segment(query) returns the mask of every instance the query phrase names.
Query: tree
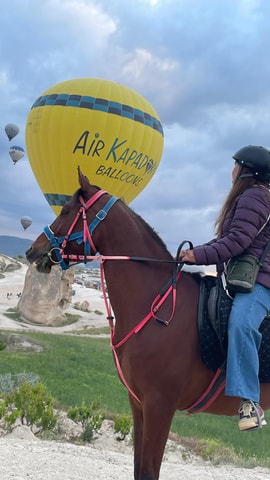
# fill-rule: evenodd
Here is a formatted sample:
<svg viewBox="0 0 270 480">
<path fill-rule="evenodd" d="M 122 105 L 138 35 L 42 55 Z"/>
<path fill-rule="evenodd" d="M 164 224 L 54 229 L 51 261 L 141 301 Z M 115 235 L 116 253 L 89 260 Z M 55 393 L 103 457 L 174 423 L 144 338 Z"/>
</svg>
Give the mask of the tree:
<svg viewBox="0 0 270 480">
<path fill-rule="evenodd" d="M 84 401 L 80 406 L 76 406 L 69 409 L 67 413 L 67 416 L 76 423 L 81 425 L 83 429 L 82 439 L 86 441 L 91 441 L 93 437 L 93 433 L 99 431 L 105 418 L 105 414 L 100 408 L 99 402 L 93 401 L 90 405 L 86 405 Z"/>
<path fill-rule="evenodd" d="M 6 409 L 4 415 L 0 408 L 0 412 L 1 418 L 3 418 L 9 426 L 13 426 L 18 418 L 22 425 L 26 425 L 30 427 L 32 431 L 34 427 L 38 430 L 34 432 L 37 434 L 44 430 L 50 430 L 56 425 L 57 419 L 53 410 L 53 398 L 44 384 L 38 382 L 35 386 L 28 383 L 24 383 L 20 388 L 16 389 L 11 393 L 7 394 L 3 397 Z"/>
</svg>

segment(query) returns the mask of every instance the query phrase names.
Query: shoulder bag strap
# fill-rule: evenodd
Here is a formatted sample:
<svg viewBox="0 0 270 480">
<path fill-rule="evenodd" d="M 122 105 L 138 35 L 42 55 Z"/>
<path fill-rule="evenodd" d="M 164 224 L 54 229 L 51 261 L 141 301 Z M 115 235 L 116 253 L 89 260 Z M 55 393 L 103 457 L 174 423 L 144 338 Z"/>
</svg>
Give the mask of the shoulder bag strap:
<svg viewBox="0 0 270 480">
<path fill-rule="evenodd" d="M 268 253 L 270 246 L 270 241 L 269 239 L 265 247 L 259 260 L 259 265 L 262 266 L 263 266 L 263 263 Z M 267 224 L 270 218 L 270 213 L 269 215 L 266 222 L 265 223 L 258 232 L 256 236 L 258 236 L 260 234 Z"/>
</svg>

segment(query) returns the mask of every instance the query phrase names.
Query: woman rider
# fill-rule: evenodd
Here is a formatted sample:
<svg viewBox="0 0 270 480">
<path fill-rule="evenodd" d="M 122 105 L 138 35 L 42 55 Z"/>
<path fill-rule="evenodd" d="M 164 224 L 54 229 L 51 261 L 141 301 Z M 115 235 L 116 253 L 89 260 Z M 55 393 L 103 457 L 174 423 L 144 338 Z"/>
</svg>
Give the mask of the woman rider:
<svg viewBox="0 0 270 480">
<path fill-rule="evenodd" d="M 270 222 L 268 222 L 270 211 L 270 151 L 262 146 L 256 146 L 248 145 L 239 150 L 232 156 L 235 162 L 232 172 L 232 186 L 216 220 L 216 238 L 191 250 L 181 250 L 180 255 L 181 261 L 202 265 L 216 265 L 218 276 L 223 273 L 225 264 L 232 258 L 244 253 L 260 258 L 263 251 L 270 237 Z M 239 414 L 239 427 L 242 432 L 262 427 L 266 423 L 263 410 L 260 405 L 259 360 L 258 353 L 261 341 L 261 335 L 259 328 L 264 318 L 270 309 L 270 255 L 267 255 L 265 260 L 259 271 L 253 291 L 248 293 L 235 293 L 228 324 L 228 351 L 227 358 L 225 395 L 239 397 L 240 401 Z"/>
</svg>

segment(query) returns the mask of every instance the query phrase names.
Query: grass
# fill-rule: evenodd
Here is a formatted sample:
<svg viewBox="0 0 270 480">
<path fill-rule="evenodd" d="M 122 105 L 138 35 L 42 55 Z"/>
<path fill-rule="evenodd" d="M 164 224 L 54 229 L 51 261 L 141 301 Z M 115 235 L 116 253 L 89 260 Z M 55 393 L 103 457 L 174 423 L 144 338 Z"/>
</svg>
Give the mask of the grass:
<svg viewBox="0 0 270 480">
<path fill-rule="evenodd" d="M 109 335 L 110 333 L 110 328 L 105 326 L 103 327 L 90 327 L 86 325 L 83 328 L 79 329 L 78 328 L 74 330 L 69 332 L 68 334 L 73 333 L 71 334 L 78 335 L 92 335 L 96 336 L 101 335 Z"/>
<path fill-rule="evenodd" d="M 196 439 L 193 449 L 199 453 L 204 458 L 208 458 L 215 463 L 222 461 L 231 459 L 232 462 L 249 468 L 260 465 L 270 468 L 269 449 L 269 427 L 251 432 L 240 432 L 238 429 L 238 417 L 217 416 L 206 414 L 198 414 L 186 416 L 181 412 L 176 412 L 171 429 L 185 439 Z M 270 425 L 270 412 L 265 412 L 265 418 Z"/>
<path fill-rule="evenodd" d="M 43 346 L 42 352 L 12 351 L 0 350 L 0 364 L 1 374 L 32 373 L 39 376 L 40 380 L 46 385 L 60 407 L 64 408 L 81 405 L 83 401 L 88 404 L 94 401 L 99 401 L 103 408 L 110 412 L 130 414 L 127 391 L 119 381 L 109 344 L 108 338 L 78 336 L 51 334 L 35 332 L 27 332 L 27 339 L 32 339 Z M 204 458 L 210 460 L 214 463 L 230 462 L 251 468 L 257 465 L 270 467 L 268 439 L 269 439 L 269 427 L 250 433 L 245 433 L 238 430 L 237 417 L 226 417 L 203 414 L 198 414 L 186 416 L 184 412 L 177 412 L 173 420 L 171 430 L 180 436 L 183 442 Z M 270 426 L 270 413 L 266 412 L 266 418 Z M 1 335 L 9 335 L 13 332 L 1 331 Z"/>
<path fill-rule="evenodd" d="M 100 338 L 93 338 L 31 332 L 27 332 L 27 337 L 39 342 L 43 347 L 43 351 L 35 353 L 0 351 L 0 364 L 1 374 L 12 373 L 30 372 L 39 375 L 40 379 L 48 388 L 58 403 L 64 407 L 79 405 L 84 401 L 88 402 L 99 400 L 106 410 L 129 413 L 129 407 L 126 390 L 119 381 L 112 357 L 108 339 Z"/>
<path fill-rule="evenodd" d="M 79 314 L 75 314 L 65 313 L 61 322 L 58 322 L 57 326 L 63 326 L 70 325 L 77 322 L 79 320 L 80 316 Z M 25 319 L 22 319 L 17 309 L 13 307 L 11 307 L 7 309 L 7 311 L 3 313 L 6 317 L 18 322 L 25 322 Z M 29 322 L 27 323 L 32 323 L 30 322 Z"/>
</svg>

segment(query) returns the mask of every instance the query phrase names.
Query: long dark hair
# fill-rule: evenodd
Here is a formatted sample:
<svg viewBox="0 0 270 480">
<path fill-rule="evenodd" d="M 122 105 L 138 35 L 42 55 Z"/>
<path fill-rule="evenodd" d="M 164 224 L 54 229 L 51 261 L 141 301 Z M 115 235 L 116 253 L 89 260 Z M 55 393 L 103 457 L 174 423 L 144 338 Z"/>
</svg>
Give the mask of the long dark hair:
<svg viewBox="0 0 270 480">
<path fill-rule="evenodd" d="M 264 186 L 269 190 L 269 184 L 264 182 L 260 182 L 253 177 L 246 177 L 237 179 L 233 184 L 230 190 L 217 218 L 215 224 L 215 228 L 217 237 L 221 237 L 223 229 L 223 225 L 226 217 L 228 213 L 232 208 L 235 202 L 236 198 L 249 188 L 255 185 L 260 185 Z M 249 168 L 244 167 L 241 171 L 241 174 L 247 173 L 251 172 Z"/>
</svg>

